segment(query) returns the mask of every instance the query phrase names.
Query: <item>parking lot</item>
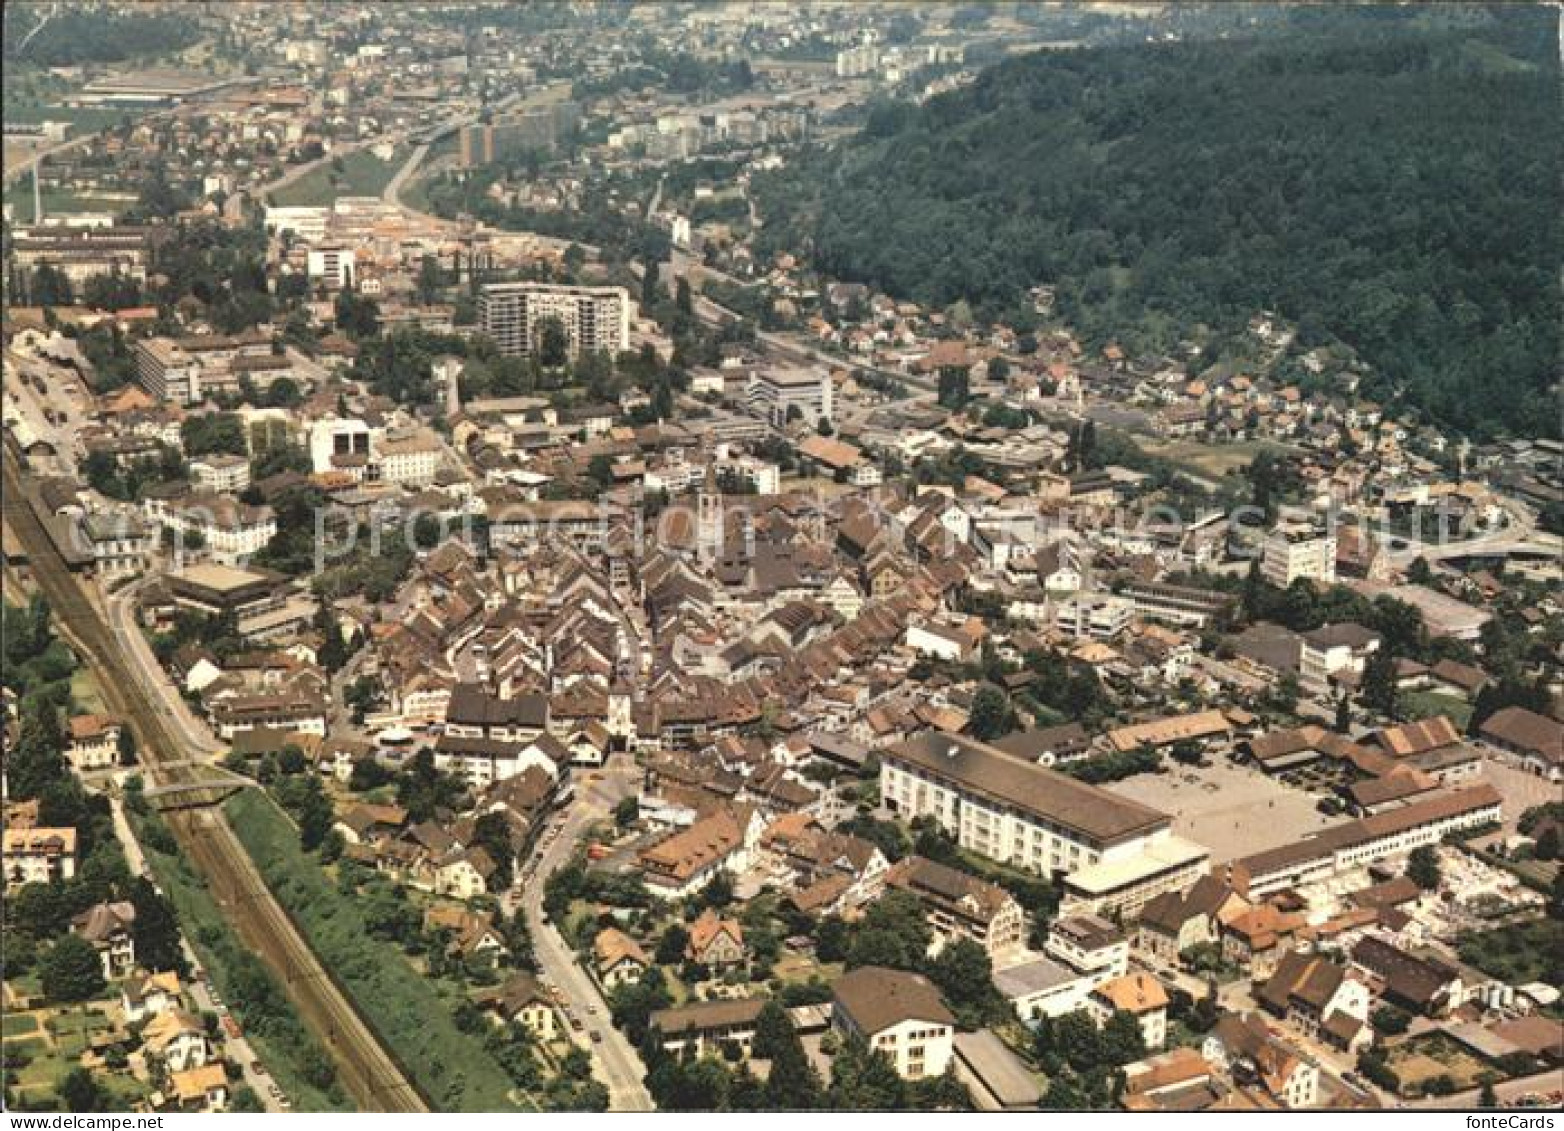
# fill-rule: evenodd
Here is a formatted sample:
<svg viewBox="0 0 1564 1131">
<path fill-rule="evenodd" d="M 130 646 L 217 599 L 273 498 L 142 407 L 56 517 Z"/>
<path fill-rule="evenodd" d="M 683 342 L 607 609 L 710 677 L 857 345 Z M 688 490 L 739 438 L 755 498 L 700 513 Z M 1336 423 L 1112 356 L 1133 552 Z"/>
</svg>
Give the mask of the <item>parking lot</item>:
<svg viewBox="0 0 1564 1131">
<path fill-rule="evenodd" d="M 1110 791 L 1173 815 L 1174 833 L 1211 848 L 1213 863 L 1222 863 L 1294 841 L 1343 821 L 1343 817 L 1327 817 L 1316 810 L 1317 797 L 1287 786 L 1257 770 L 1216 759 L 1207 767 L 1185 767 L 1169 762 L 1170 769 L 1165 773 L 1138 775 L 1107 786 Z"/>
<path fill-rule="evenodd" d="M 1497 757 L 1490 756 L 1484 760 L 1482 776 L 1498 790 L 1502 798 L 1502 814 L 1504 829 L 1507 834 L 1514 833 L 1520 816 L 1528 809 L 1553 801 L 1564 800 L 1564 789 L 1540 776 L 1528 773 L 1502 761 Z"/>
</svg>

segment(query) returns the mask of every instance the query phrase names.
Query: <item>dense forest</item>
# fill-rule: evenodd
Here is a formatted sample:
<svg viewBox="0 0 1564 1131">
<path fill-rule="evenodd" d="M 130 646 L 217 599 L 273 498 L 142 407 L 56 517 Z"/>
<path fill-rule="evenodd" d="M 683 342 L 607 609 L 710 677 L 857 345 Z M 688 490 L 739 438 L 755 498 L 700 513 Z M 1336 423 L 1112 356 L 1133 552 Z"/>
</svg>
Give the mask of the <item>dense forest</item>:
<svg viewBox="0 0 1564 1131">
<path fill-rule="evenodd" d="M 160 55 L 190 46 L 200 37 L 196 24 L 182 14 L 162 11 L 120 11 L 66 7 L 57 4 L 15 3 L 7 4 L 3 24 L 3 58 L 8 65 L 21 61 L 46 67 L 118 62 L 145 56 Z"/>
<path fill-rule="evenodd" d="M 1263 308 L 1297 321 L 1303 344 L 1338 339 L 1359 351 L 1386 397 L 1398 390 L 1439 421 L 1477 433 L 1559 429 L 1550 391 L 1559 358 L 1561 132 L 1555 11 L 1538 7 L 1299 8 L 1248 37 L 1035 53 L 989 68 L 967 87 L 914 105 L 883 103 L 844 147 L 811 152 L 757 182 L 769 246 L 804 240 L 822 271 L 941 306 L 964 298 L 983 314 L 1020 316 L 1029 286 L 1054 283 L 1059 317 L 1097 343 L 1115 339 L 1137 350 L 1166 350 L 1199 325 L 1232 330 Z"/>
</svg>

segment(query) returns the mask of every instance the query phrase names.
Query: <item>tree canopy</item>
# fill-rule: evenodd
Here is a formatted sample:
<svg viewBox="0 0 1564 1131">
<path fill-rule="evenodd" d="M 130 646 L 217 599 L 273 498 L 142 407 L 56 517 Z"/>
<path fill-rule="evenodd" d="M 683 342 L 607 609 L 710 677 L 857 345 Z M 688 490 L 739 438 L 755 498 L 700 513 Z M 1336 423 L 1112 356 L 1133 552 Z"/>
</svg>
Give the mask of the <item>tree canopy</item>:
<svg viewBox="0 0 1564 1131">
<path fill-rule="evenodd" d="M 757 180 L 767 250 L 812 245 L 818 268 L 941 308 L 965 298 L 984 314 L 1031 314 L 1025 291 L 1040 282 L 1055 285 L 1057 315 L 1098 344 L 1111 339 L 1135 350 L 1168 350 L 1198 325 L 1231 332 L 1265 309 L 1297 322 L 1301 345 L 1345 342 L 1371 367 L 1375 394 L 1397 391 L 1448 425 L 1473 430 L 1559 431 L 1549 396 L 1559 352 L 1559 201 L 1564 144 L 1554 100 L 1558 75 L 1551 13 L 1539 8 L 1494 6 L 1446 19 L 1420 8 L 1300 6 L 1250 37 L 1029 54 L 986 70 L 971 84 L 889 119 L 840 149 L 817 151 Z"/>
</svg>

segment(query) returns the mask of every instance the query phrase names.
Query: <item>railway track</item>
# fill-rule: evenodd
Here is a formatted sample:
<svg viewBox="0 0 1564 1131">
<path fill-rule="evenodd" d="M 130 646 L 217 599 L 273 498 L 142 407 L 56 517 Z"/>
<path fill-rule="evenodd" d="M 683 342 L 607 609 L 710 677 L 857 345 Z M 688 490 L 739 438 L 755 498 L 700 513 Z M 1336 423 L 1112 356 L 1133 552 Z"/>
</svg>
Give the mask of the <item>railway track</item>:
<svg viewBox="0 0 1564 1131">
<path fill-rule="evenodd" d="M 303 1021 L 331 1057 L 345 1088 L 362 1110 L 418 1112 L 430 1110 L 414 1085 L 310 948 L 304 936 L 273 896 L 219 809 L 211 808 L 169 812 L 165 815 L 178 844 L 205 879 L 240 939 L 263 960 L 287 991 Z M 130 661 L 104 616 L 69 569 L 26 490 L 24 464 L 8 431 L 3 446 L 3 512 L 5 521 L 27 551 L 36 585 L 49 602 L 57 629 L 93 669 L 108 708 L 132 726 L 144 770 L 161 785 L 188 785 L 208 781 L 162 716 L 163 707 Z"/>
</svg>

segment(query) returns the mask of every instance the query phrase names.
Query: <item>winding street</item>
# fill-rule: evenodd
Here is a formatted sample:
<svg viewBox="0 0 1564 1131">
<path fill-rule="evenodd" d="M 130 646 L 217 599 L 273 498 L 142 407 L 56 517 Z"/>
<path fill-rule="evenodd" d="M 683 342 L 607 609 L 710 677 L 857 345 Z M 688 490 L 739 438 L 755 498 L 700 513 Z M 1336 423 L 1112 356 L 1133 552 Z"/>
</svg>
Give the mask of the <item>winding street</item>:
<svg viewBox="0 0 1564 1131">
<path fill-rule="evenodd" d="M 159 674 L 160 678 L 148 679 L 147 684 L 157 695 L 157 707 L 164 723 L 177 728 L 186 750 L 218 757 L 228 750 L 196 716 L 170 680 L 161 676 L 162 670 L 135 618 L 136 594 L 157 578 L 150 573 L 108 596 L 106 603 L 110 622 L 115 634 L 132 655 L 133 660 L 140 671 Z"/>
</svg>

